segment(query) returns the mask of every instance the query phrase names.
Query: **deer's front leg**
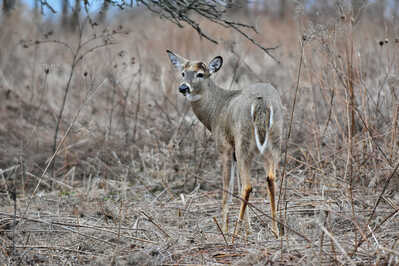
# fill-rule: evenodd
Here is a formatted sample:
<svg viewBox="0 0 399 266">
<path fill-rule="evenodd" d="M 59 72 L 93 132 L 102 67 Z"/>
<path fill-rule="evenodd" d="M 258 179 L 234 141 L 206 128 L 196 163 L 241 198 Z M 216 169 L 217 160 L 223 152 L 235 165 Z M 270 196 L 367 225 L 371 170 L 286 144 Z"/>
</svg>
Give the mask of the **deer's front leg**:
<svg viewBox="0 0 399 266">
<path fill-rule="evenodd" d="M 234 185 L 235 169 L 235 162 L 232 155 L 232 148 L 227 148 L 222 152 L 223 176 L 223 191 L 222 204 L 223 226 L 223 230 L 226 235 L 228 232 L 228 218 L 229 206 L 231 202 Z"/>
<path fill-rule="evenodd" d="M 242 180 L 241 195 L 241 205 L 238 219 L 236 223 L 233 235 L 232 242 L 234 243 L 235 238 L 239 233 L 241 224 L 243 220 L 249 199 L 250 195 L 252 191 L 252 187 L 250 177 L 250 173 L 251 157 L 250 153 L 247 152 L 247 147 L 243 146 L 237 154 L 237 162 L 239 171 L 239 175 Z"/>
</svg>

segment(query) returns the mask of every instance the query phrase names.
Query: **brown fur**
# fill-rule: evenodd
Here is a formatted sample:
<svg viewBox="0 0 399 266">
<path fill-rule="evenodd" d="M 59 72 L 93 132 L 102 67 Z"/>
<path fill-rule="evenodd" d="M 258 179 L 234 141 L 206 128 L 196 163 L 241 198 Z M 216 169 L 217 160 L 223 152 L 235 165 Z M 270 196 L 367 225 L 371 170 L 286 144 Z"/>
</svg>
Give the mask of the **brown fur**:
<svg viewBox="0 0 399 266">
<path fill-rule="evenodd" d="M 196 62 L 196 63 L 191 64 L 188 61 L 184 68 L 186 71 L 201 72 L 201 71 L 207 76 L 209 76 L 209 71 L 207 67 L 204 63 L 200 62 Z"/>
<path fill-rule="evenodd" d="M 267 176 L 267 188 L 271 201 L 271 209 L 273 221 L 273 233 L 278 236 L 275 202 L 275 187 L 274 182 L 280 157 L 281 138 L 283 126 L 282 105 L 278 91 L 270 84 L 261 83 L 252 85 L 242 90 L 226 90 L 219 87 L 209 78 L 211 66 L 219 66 L 214 72 L 220 68 L 222 58 L 216 58 L 207 66 L 201 62 L 190 63 L 187 59 L 168 51 L 170 57 L 173 64 L 178 67 L 184 63 L 184 67 L 181 71 L 186 72 L 182 82 L 190 87 L 190 97 L 195 98 L 191 103 L 193 111 L 206 128 L 210 130 L 215 138 L 217 149 L 221 155 L 223 166 L 223 209 L 224 231 L 228 232 L 228 194 L 233 191 L 229 187 L 230 179 L 235 177 L 230 175 L 231 171 L 235 166 L 234 153 L 237 160 L 239 175 L 242 180 L 241 196 L 242 200 L 238 220 L 233 237 L 238 234 L 241 221 L 242 221 L 252 188 L 250 177 L 250 169 L 254 156 L 259 156 L 263 159 Z M 259 141 L 264 144 L 267 134 L 269 138 L 267 147 L 262 155 L 255 139 L 255 126 L 258 131 Z M 202 79 L 196 78 L 197 73 L 202 71 L 207 74 Z M 273 109 L 273 124 L 270 123 L 271 109 Z M 251 116 L 252 105 L 254 109 Z"/>
</svg>

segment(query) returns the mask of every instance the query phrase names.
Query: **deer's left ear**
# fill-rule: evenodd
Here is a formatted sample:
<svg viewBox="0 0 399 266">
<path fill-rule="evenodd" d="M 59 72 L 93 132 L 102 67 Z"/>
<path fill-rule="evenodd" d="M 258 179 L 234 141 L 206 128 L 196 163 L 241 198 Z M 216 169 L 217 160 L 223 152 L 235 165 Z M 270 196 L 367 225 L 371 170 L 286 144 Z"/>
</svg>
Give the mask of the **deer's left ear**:
<svg viewBox="0 0 399 266">
<path fill-rule="evenodd" d="M 223 60 L 221 56 L 218 56 L 216 57 L 210 61 L 208 68 L 209 68 L 209 71 L 211 74 L 216 72 L 221 68 L 223 64 Z"/>
<path fill-rule="evenodd" d="M 182 71 L 184 65 L 188 60 L 183 57 L 179 55 L 175 54 L 169 50 L 166 51 L 172 64 L 177 70 Z"/>
</svg>

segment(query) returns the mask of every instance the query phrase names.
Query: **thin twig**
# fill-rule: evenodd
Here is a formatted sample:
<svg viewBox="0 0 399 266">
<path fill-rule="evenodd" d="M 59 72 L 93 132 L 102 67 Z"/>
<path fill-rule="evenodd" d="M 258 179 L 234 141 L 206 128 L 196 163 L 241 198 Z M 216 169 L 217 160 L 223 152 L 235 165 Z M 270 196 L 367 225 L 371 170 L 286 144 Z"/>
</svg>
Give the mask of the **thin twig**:
<svg viewBox="0 0 399 266">
<path fill-rule="evenodd" d="M 391 180 L 395 174 L 399 167 L 399 160 L 395 168 L 389 177 L 386 180 L 383 189 L 380 194 L 375 204 L 372 212 L 368 220 L 368 224 L 370 223 L 373 217 L 378 206 L 383 195 L 388 187 L 389 184 Z"/>
<path fill-rule="evenodd" d="M 218 222 L 217 221 L 216 217 L 213 217 L 213 220 L 217 226 L 217 227 L 223 238 L 225 242 L 226 246 L 228 246 L 228 243 L 224 234 Z"/>
<path fill-rule="evenodd" d="M 375 225 L 374 231 L 376 231 L 388 220 L 399 212 L 399 208 L 398 208 L 388 215 L 376 226 Z M 365 241 L 373 234 L 369 233 L 366 239 L 363 239 L 358 242 L 354 249 L 350 254 L 350 256 L 354 256 L 356 254 L 357 250 L 364 242 Z"/>
<path fill-rule="evenodd" d="M 278 205 L 278 209 L 280 209 L 280 202 L 283 190 L 283 186 L 285 179 L 287 164 L 287 157 L 288 143 L 291 135 L 293 119 L 294 115 L 296 102 L 299 89 L 299 85 L 300 79 L 303 60 L 304 48 L 304 41 L 300 41 L 301 47 L 301 52 L 299 61 L 299 65 L 297 77 L 295 93 L 294 92 L 294 97 L 291 110 L 289 126 L 288 130 L 287 137 L 285 140 L 284 162 L 284 164 L 283 171 L 281 175 L 281 179 L 279 195 L 277 207 Z M 285 192 L 283 198 L 284 201 L 285 196 Z M 281 212 L 280 214 L 280 219 L 281 217 Z"/>
<path fill-rule="evenodd" d="M 170 236 L 161 226 L 156 223 L 155 222 L 152 217 L 151 217 L 148 215 L 143 211 L 141 211 L 142 214 L 147 217 L 147 219 L 159 229 L 166 237 L 170 237 Z"/>
<path fill-rule="evenodd" d="M 57 13 L 55 9 L 49 4 L 47 0 L 40 0 L 40 4 L 43 6 L 47 7 L 53 14 L 56 14 Z"/>
<path fill-rule="evenodd" d="M 344 249 L 337 240 L 322 224 L 318 223 L 319 226 L 322 230 L 329 238 L 333 240 L 333 241 L 341 251 L 344 256 L 345 256 L 349 263 L 350 264 L 354 266 L 356 265 L 351 259 Z M 346 263 L 340 262 L 343 264 L 345 264 Z"/>
<path fill-rule="evenodd" d="M 36 245 L 38 246 L 29 245 L 26 245 L 22 246 L 17 246 L 14 248 L 21 249 L 46 249 L 51 250 L 66 251 L 70 252 L 83 254 L 88 255 L 93 255 L 93 254 L 88 252 L 82 251 L 78 249 L 72 249 L 63 247 L 51 246 L 44 246 Z"/>
<path fill-rule="evenodd" d="M 99 227 L 86 225 L 78 224 L 65 223 L 53 221 L 49 222 L 46 221 L 33 218 L 26 217 L 20 216 L 17 215 L 16 218 L 25 220 L 33 222 L 42 223 L 49 224 L 47 225 L 59 226 L 65 230 L 70 231 L 75 233 L 80 231 L 76 231 L 69 228 L 67 227 L 85 228 L 102 231 L 102 232 L 111 233 L 117 235 L 118 235 L 118 232 L 115 232 L 111 230 L 107 230 L 103 228 L 118 229 L 114 227 Z M 126 238 L 142 242 L 154 244 L 158 244 L 157 242 L 145 239 L 138 238 L 130 236 L 124 235 L 122 235 Z M 7 213 L 1 212 L 0 211 L 0 215 L 6 216 L 9 217 L 13 217 L 13 215 Z M 127 228 L 122 228 L 121 226 L 121 230 L 126 230 L 143 231 L 145 230 L 143 230 Z"/>
</svg>

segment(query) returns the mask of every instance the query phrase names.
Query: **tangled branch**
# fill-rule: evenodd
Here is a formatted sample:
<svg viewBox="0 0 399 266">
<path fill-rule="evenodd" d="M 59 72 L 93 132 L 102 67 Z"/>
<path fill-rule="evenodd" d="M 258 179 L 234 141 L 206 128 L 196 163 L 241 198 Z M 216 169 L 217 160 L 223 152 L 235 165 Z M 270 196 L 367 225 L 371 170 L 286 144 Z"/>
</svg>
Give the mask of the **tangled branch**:
<svg viewBox="0 0 399 266">
<path fill-rule="evenodd" d="M 264 47 L 243 30 L 248 29 L 256 33 L 258 32 L 254 26 L 234 21 L 230 19 L 226 16 L 226 10 L 232 7 L 226 0 L 220 1 L 212 0 L 210 1 L 204 0 L 139 0 L 137 2 L 145 6 L 150 11 L 157 14 L 162 18 L 166 19 L 177 25 L 179 27 L 183 27 L 183 24 L 186 23 L 196 30 L 199 35 L 205 38 L 213 43 L 218 44 L 218 42 L 215 38 L 204 32 L 197 21 L 191 17 L 195 14 L 200 17 L 227 28 L 232 29 L 251 42 L 263 51 L 274 60 L 279 63 L 279 61 L 272 55 L 271 51 L 279 47 Z"/>
<path fill-rule="evenodd" d="M 150 11 L 171 22 L 182 28 L 187 24 L 195 30 L 202 37 L 213 43 L 218 44 L 218 41 L 212 36 L 204 31 L 198 23 L 198 19 L 192 17 L 196 16 L 200 19 L 202 18 L 226 28 L 230 28 L 251 42 L 263 51 L 275 61 L 280 63 L 273 55 L 271 52 L 279 46 L 265 47 L 258 42 L 248 34 L 245 30 L 249 30 L 257 33 L 255 26 L 244 23 L 233 21 L 226 15 L 226 11 L 230 8 L 235 7 L 232 1 L 226 0 L 136 0 L 134 5 L 132 0 L 103 0 L 109 4 L 121 9 L 132 8 L 135 6 L 143 6 Z M 41 0 L 42 7 L 47 7 L 51 12 L 55 12 L 54 8 L 45 0 Z M 90 20 L 88 9 L 92 1 L 88 0 L 83 0 L 83 5 Z"/>
</svg>

